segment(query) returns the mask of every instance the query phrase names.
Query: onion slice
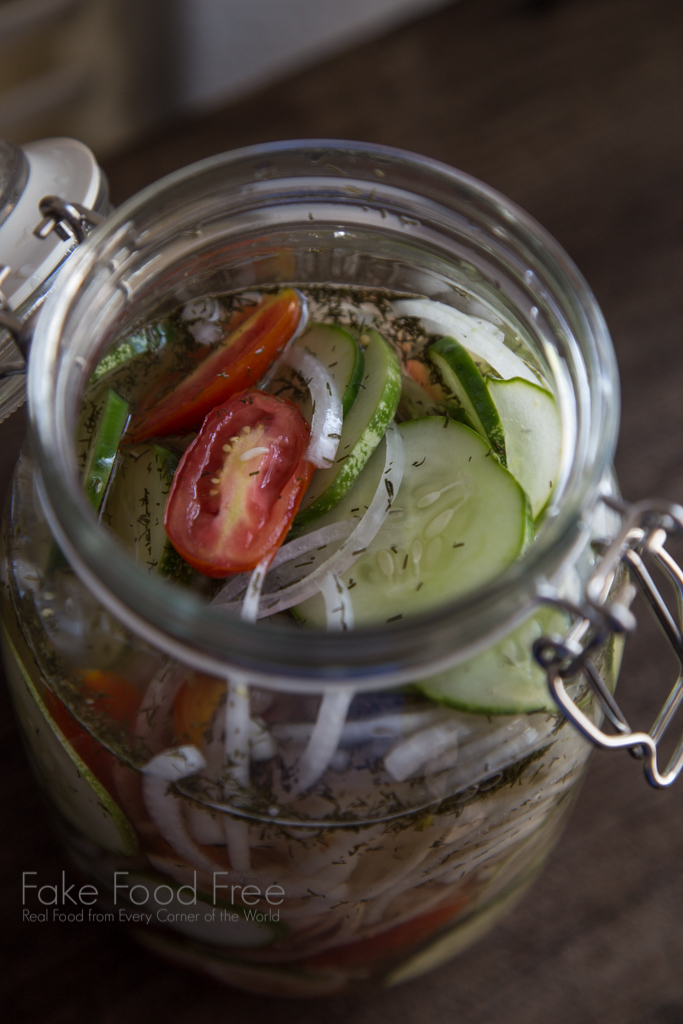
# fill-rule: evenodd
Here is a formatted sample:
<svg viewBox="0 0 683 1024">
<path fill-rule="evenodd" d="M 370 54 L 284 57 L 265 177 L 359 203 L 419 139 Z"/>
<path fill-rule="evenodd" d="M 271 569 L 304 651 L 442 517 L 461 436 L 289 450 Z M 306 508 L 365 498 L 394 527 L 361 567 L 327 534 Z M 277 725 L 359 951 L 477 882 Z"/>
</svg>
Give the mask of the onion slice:
<svg viewBox="0 0 683 1024">
<path fill-rule="evenodd" d="M 416 712 L 399 712 L 352 720 L 345 722 L 339 743 L 344 746 L 352 746 L 379 741 L 390 741 L 404 737 L 450 717 L 450 711 L 441 707 L 435 707 L 427 710 Z M 303 742 L 309 739 L 313 726 L 308 723 L 280 723 L 272 726 L 272 735 L 279 742 Z"/>
<path fill-rule="evenodd" d="M 241 614 L 241 618 L 245 621 L 254 622 L 257 620 L 259 607 L 264 581 L 272 560 L 272 556 L 270 553 L 260 561 L 250 575 L 247 587 L 247 591 L 242 605 Z"/>
<path fill-rule="evenodd" d="M 335 380 L 321 362 L 311 353 L 298 346 L 290 346 L 280 361 L 289 364 L 300 376 L 310 392 L 313 408 L 311 427 L 311 437 L 306 456 L 309 461 L 319 468 L 328 468 L 334 461 L 341 436 L 342 422 L 342 404 Z"/>
<path fill-rule="evenodd" d="M 341 522 L 332 523 L 290 541 L 280 547 L 273 558 L 269 569 L 273 570 L 290 561 L 303 556 L 312 551 L 321 549 L 329 544 L 346 538 L 354 527 L 353 520 L 346 520 Z M 250 574 L 242 573 L 229 580 L 214 597 L 211 603 L 216 606 L 220 606 L 236 599 L 248 586 L 252 578 Z"/>
<path fill-rule="evenodd" d="M 401 782 L 407 779 L 425 764 L 446 751 L 456 752 L 462 727 L 457 718 L 438 723 L 417 732 L 393 748 L 384 760 L 385 768 L 395 780 Z"/>
<path fill-rule="evenodd" d="M 199 869 L 213 872 L 217 866 L 198 847 L 189 834 L 182 812 L 182 801 L 170 791 L 170 785 L 202 770 L 207 766 L 204 757 L 196 747 L 188 745 L 169 749 L 151 759 L 142 770 L 142 794 L 147 811 L 162 836 L 177 854 Z"/>
<path fill-rule="evenodd" d="M 321 701 L 316 722 L 306 747 L 299 761 L 298 768 L 298 777 L 295 784 L 296 793 L 300 793 L 311 788 L 325 772 L 337 749 L 353 694 L 352 689 L 334 689 L 325 692 Z"/>
<path fill-rule="evenodd" d="M 250 752 L 249 743 L 250 707 L 248 686 L 246 682 L 237 680 L 227 680 L 227 695 L 225 711 L 225 754 L 228 777 L 224 789 L 224 797 L 228 802 L 235 789 L 248 787 L 250 778 Z M 245 821 L 227 815 L 224 821 L 224 827 L 228 852 L 232 869 L 236 871 L 248 872 L 251 868 L 248 825 Z"/>
<path fill-rule="evenodd" d="M 452 336 L 474 356 L 483 359 L 503 379 L 519 377 L 537 385 L 541 381 L 519 356 L 505 345 L 503 331 L 490 321 L 469 315 L 444 303 L 427 299 L 407 299 L 395 301 L 392 305 L 395 315 L 403 317 L 412 317 L 420 320 L 425 330 L 431 333 Z"/>
</svg>

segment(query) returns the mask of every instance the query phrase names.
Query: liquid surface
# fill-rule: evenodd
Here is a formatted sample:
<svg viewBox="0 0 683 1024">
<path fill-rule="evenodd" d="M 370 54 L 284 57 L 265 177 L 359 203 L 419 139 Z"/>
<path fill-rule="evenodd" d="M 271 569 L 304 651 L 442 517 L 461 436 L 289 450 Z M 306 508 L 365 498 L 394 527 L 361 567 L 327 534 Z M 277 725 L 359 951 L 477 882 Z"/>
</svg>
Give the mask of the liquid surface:
<svg viewBox="0 0 683 1024">
<path fill-rule="evenodd" d="M 298 622 L 330 629 L 400 619 L 482 586 L 513 562 L 529 543 L 559 476 L 562 434 L 557 407 L 530 353 L 505 324 L 470 315 L 441 303 L 357 290 L 318 289 L 299 294 L 303 312 L 293 340 L 291 324 L 260 381 L 248 368 L 250 388 L 296 405 L 310 428 L 307 457 L 315 462 L 313 476 L 293 499 L 295 514 L 282 517 L 268 483 L 285 458 L 258 441 L 264 424 L 254 419 L 213 447 L 195 440 L 204 416 L 193 426 L 181 422 L 172 406 L 188 402 L 188 378 L 203 397 L 208 387 L 200 373 L 221 351 L 240 346 L 239 332 L 273 296 L 251 293 L 211 297 L 191 303 L 121 342 L 100 362 L 85 400 L 77 442 L 87 482 L 93 449 L 106 431 L 112 393 L 126 402 L 132 418 L 113 452 L 111 472 L 100 486 L 99 515 L 144 567 L 197 589 L 232 614 L 263 618 L 284 612 Z M 276 543 L 265 542 L 250 563 L 255 579 L 220 548 L 251 543 L 251 532 L 274 533 L 282 520 Z M 184 471 L 199 467 L 180 497 L 168 495 L 180 459 Z M 215 367 L 210 380 L 236 376 L 229 364 Z M 271 503 L 274 515 L 255 515 L 254 506 Z M 447 331 L 451 350 L 440 353 Z M 300 476 L 301 466 L 281 469 Z M 228 396 L 217 404 L 223 416 Z M 245 522 L 234 523 L 240 508 Z"/>
</svg>

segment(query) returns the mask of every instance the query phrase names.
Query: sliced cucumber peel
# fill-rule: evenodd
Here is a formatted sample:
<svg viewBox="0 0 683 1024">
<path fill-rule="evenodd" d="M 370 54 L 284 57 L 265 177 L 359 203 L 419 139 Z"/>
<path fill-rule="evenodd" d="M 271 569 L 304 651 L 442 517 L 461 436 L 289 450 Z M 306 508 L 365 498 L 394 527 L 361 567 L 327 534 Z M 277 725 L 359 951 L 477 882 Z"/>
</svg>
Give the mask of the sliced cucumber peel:
<svg viewBox="0 0 683 1024">
<path fill-rule="evenodd" d="M 121 540 L 139 564 L 159 574 L 181 582 L 189 582 L 194 570 L 179 556 L 168 540 L 163 523 L 166 501 L 179 460 L 177 454 L 162 445 L 144 443 L 123 449 L 117 474 L 109 491 L 101 516 Z"/>
<path fill-rule="evenodd" d="M 108 393 L 96 433 L 92 445 L 85 475 L 85 492 L 90 503 L 96 512 L 100 509 L 112 474 L 120 442 L 128 420 L 129 404 L 111 389 Z"/>
<path fill-rule="evenodd" d="M 459 409 L 464 410 L 477 432 L 486 439 L 503 466 L 506 466 L 506 451 L 503 425 L 493 400 L 487 388 L 485 379 L 467 349 L 453 338 L 444 337 L 430 345 L 427 351 L 428 358 L 436 367 L 448 391 L 453 395 Z"/>
<path fill-rule="evenodd" d="M 489 392 L 499 414 L 504 430 L 508 468 L 528 494 L 534 518 L 538 517 L 546 505 L 557 483 L 560 474 L 562 450 L 562 426 L 559 411 L 554 398 L 546 389 L 519 378 L 502 381 L 489 378 L 487 384 Z"/>
<path fill-rule="evenodd" d="M 24 730 L 24 736 L 41 784 L 59 812 L 69 824 L 89 840 L 107 850 L 129 856 L 138 853 L 138 842 L 134 829 L 119 805 L 77 753 L 66 738 L 50 713 L 14 641 L 3 622 L 2 631 L 8 681 Z"/>
<path fill-rule="evenodd" d="M 393 305 L 395 312 L 399 315 L 418 319 L 426 332 L 438 335 L 447 335 L 456 339 L 465 347 L 475 359 L 487 364 L 495 374 L 505 379 L 519 377 L 537 383 L 538 377 L 517 353 L 506 345 L 504 331 L 489 320 L 467 314 L 454 307 L 438 301 L 423 298 L 394 301 Z"/>
<path fill-rule="evenodd" d="M 429 679 L 416 684 L 419 690 L 432 700 L 468 712 L 483 714 L 515 714 L 545 711 L 557 713 L 558 709 L 548 690 L 546 674 L 536 661 L 532 652 L 533 643 L 543 635 L 565 635 L 569 622 L 568 616 L 559 609 L 542 605 L 519 627 L 503 639 L 469 660 Z"/>
<path fill-rule="evenodd" d="M 402 481 L 391 510 L 374 540 L 342 577 L 349 591 L 356 625 L 396 621 L 474 591 L 496 577 L 519 557 L 531 536 L 532 524 L 528 500 L 518 482 L 491 454 L 487 442 L 468 427 L 444 417 L 432 416 L 399 424 L 405 448 L 405 467 Z M 383 447 L 374 455 L 352 489 L 325 518 L 325 523 L 361 517 L 381 483 L 384 461 Z M 296 617 L 322 629 L 327 624 L 323 598 L 318 594 L 296 607 Z"/>
<path fill-rule="evenodd" d="M 316 470 L 289 535 L 293 537 L 302 532 L 322 516 L 330 511 L 347 493 L 383 437 L 396 412 L 401 394 L 401 371 L 398 358 L 379 333 L 369 328 L 362 336 L 367 339 L 364 350 L 364 372 L 359 395 L 344 420 L 335 462 L 329 469 Z"/>
<path fill-rule="evenodd" d="M 296 345 L 308 351 L 319 360 L 335 380 L 342 403 L 343 416 L 347 416 L 359 393 L 363 380 L 365 360 L 363 350 L 355 337 L 348 331 L 336 325 L 315 323 L 296 341 Z"/>
<path fill-rule="evenodd" d="M 101 359 L 94 371 L 90 383 L 92 385 L 111 372 L 120 368 L 143 354 L 154 351 L 179 339 L 182 333 L 181 329 L 174 320 L 166 319 L 146 326 L 132 335 L 112 349 Z"/>
</svg>

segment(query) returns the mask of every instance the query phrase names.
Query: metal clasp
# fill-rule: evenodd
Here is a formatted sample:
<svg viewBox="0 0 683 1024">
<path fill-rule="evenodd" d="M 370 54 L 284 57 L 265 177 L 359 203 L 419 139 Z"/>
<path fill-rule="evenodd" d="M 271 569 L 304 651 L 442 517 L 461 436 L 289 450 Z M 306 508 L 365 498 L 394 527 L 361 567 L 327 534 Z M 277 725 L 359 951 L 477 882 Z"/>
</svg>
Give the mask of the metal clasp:
<svg viewBox="0 0 683 1024">
<path fill-rule="evenodd" d="M 104 217 L 92 210 L 78 203 L 67 201 L 57 196 L 46 196 L 40 201 L 39 210 L 43 218 L 34 230 L 33 234 L 40 239 L 46 239 L 54 229 L 62 241 L 73 241 L 80 245 L 86 238 L 89 230 L 103 221 Z M 9 332 L 22 357 L 17 359 L 10 356 L 9 361 L 3 358 L 0 370 L 0 380 L 25 373 L 33 327 L 33 317 L 37 311 L 37 307 L 22 321 L 13 312 L 2 290 L 2 284 L 11 272 L 11 268 L 6 265 L 0 265 L 0 328 Z"/>
<path fill-rule="evenodd" d="M 46 196 L 40 201 L 39 208 L 43 219 L 34 230 L 34 235 L 39 238 L 44 239 L 54 230 L 63 241 L 68 241 L 73 238 L 78 245 L 85 241 L 89 229 L 103 222 L 104 217 L 79 203 L 67 201 L 58 196 Z"/>
<path fill-rule="evenodd" d="M 602 558 L 586 584 L 586 604 L 582 607 L 575 606 L 548 592 L 541 595 L 543 600 L 560 605 L 578 617 L 564 638 L 544 637 L 534 643 L 534 655 L 546 672 L 550 691 L 566 717 L 594 744 L 607 749 L 627 749 L 636 757 L 643 760 L 646 778 L 656 789 L 671 786 L 683 769 L 683 736 L 663 772 L 658 764 L 658 745 L 683 701 L 683 571 L 665 547 L 669 535 L 683 534 L 683 508 L 673 503 L 650 501 L 630 505 L 610 497 L 602 499 L 622 516 L 622 527 L 611 542 L 600 545 Z M 634 731 L 591 660 L 591 656 L 612 632 L 625 633 L 634 629 L 636 621 L 630 607 L 637 591 L 630 579 L 635 581 L 662 630 L 678 661 L 679 671 L 674 685 L 649 731 Z M 592 721 L 571 696 L 566 686 L 582 676 L 614 731 L 607 733 Z M 651 562 L 672 585 L 675 597 L 675 615 L 671 612 L 648 568 Z"/>
</svg>

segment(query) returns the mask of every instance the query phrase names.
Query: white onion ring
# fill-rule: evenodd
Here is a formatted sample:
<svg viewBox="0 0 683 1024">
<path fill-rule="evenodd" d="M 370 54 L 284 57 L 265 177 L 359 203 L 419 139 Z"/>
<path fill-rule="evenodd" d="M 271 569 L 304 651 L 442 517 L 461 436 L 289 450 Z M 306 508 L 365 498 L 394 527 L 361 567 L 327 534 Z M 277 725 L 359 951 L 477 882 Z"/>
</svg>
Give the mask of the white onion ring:
<svg viewBox="0 0 683 1024">
<path fill-rule="evenodd" d="M 435 707 L 427 710 L 416 712 L 398 712 L 345 722 L 340 739 L 341 746 L 353 746 L 376 741 L 388 741 L 407 736 L 418 730 L 450 717 L 450 711 L 440 707 Z M 278 723 L 271 727 L 273 737 L 279 742 L 303 742 L 307 741 L 314 726 L 309 723 Z"/>
<path fill-rule="evenodd" d="M 353 697 L 353 690 L 344 688 L 325 691 L 321 701 L 316 722 L 306 747 L 299 760 L 295 791 L 300 793 L 311 788 L 324 773 L 337 749 L 350 704 Z"/>
<path fill-rule="evenodd" d="M 463 732 L 459 720 L 449 719 L 412 734 L 408 739 L 396 745 L 384 759 L 385 768 L 396 781 L 402 782 L 415 773 L 420 767 L 446 751 L 453 752 L 457 750 L 459 736 Z"/>
<path fill-rule="evenodd" d="M 391 306 L 397 316 L 418 318 L 429 333 L 451 335 L 473 355 L 486 361 L 494 371 L 504 379 L 519 377 L 537 385 L 540 383 L 539 379 L 517 354 L 504 344 L 504 333 L 496 325 L 485 319 L 470 316 L 444 303 L 427 299 L 396 300 Z"/>
<path fill-rule="evenodd" d="M 280 361 L 288 364 L 299 374 L 309 390 L 313 405 L 310 440 L 305 458 L 319 468 L 328 468 L 333 464 L 341 436 L 342 422 L 342 406 L 335 380 L 323 364 L 313 354 L 298 346 L 289 347 Z"/>
<path fill-rule="evenodd" d="M 147 811 L 162 836 L 177 854 L 198 868 L 212 872 L 217 865 L 201 851 L 191 837 L 183 817 L 181 800 L 170 791 L 171 784 L 206 768 L 206 761 L 197 747 L 187 746 L 169 749 L 151 759 L 142 770 L 142 794 Z"/>
<path fill-rule="evenodd" d="M 345 539 L 354 527 L 353 520 L 346 520 L 337 523 L 333 523 L 301 536 L 282 545 L 275 554 L 270 567 L 272 571 L 287 562 L 324 547 L 332 542 Z M 214 597 L 211 603 L 219 607 L 237 598 L 248 586 L 251 576 L 246 573 L 240 573 L 229 580 Z"/>
<path fill-rule="evenodd" d="M 228 776 L 224 789 L 224 798 L 229 802 L 235 788 L 245 788 L 249 785 L 250 765 L 249 728 L 251 724 L 249 692 L 247 682 L 239 678 L 227 680 L 227 696 L 225 708 L 225 757 Z M 228 853 L 232 870 L 247 872 L 251 869 L 248 822 L 227 815 L 224 820 L 224 829 Z"/>
<path fill-rule="evenodd" d="M 248 582 L 247 591 L 242 604 L 241 617 L 244 621 L 255 622 L 258 617 L 259 607 L 264 581 L 272 560 L 272 556 L 268 555 L 261 560 L 251 574 Z"/>
</svg>

